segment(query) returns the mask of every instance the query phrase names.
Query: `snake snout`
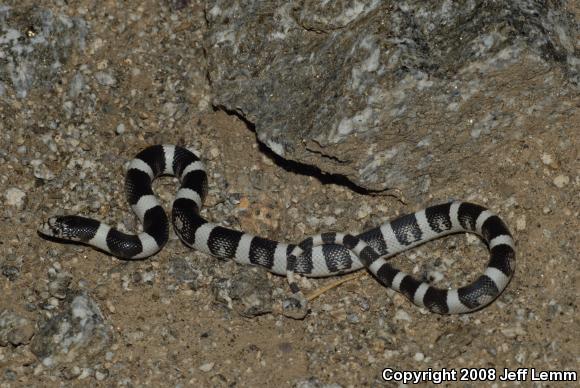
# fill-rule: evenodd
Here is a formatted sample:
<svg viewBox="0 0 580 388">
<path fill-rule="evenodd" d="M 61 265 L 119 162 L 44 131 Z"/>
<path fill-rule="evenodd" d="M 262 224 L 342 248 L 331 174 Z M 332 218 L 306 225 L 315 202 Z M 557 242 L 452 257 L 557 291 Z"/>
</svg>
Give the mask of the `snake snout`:
<svg viewBox="0 0 580 388">
<path fill-rule="evenodd" d="M 59 230 L 57 227 L 57 221 L 56 217 L 52 217 L 43 222 L 38 226 L 37 230 L 40 234 L 45 235 L 51 237 L 58 237 L 60 233 L 59 234 Z"/>
</svg>

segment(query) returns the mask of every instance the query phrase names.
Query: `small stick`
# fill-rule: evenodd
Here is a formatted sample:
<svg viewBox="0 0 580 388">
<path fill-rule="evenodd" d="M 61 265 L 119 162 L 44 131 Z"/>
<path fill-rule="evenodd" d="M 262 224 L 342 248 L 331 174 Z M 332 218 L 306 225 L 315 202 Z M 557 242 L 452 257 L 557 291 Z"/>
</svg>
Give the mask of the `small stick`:
<svg viewBox="0 0 580 388">
<path fill-rule="evenodd" d="M 309 302 L 317 298 L 328 291 L 344 283 L 361 277 L 367 273 L 366 271 L 360 271 L 355 273 L 348 276 L 343 277 L 332 283 L 317 289 L 310 294 L 306 298 L 308 302 Z"/>
</svg>

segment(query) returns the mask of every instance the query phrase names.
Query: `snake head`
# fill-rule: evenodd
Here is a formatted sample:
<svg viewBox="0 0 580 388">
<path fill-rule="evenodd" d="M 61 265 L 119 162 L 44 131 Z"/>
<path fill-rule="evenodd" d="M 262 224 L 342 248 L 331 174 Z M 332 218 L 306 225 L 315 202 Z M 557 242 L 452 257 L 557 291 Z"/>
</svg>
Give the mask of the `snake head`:
<svg viewBox="0 0 580 388">
<path fill-rule="evenodd" d="M 44 236 L 60 238 L 62 231 L 62 227 L 61 227 L 57 217 L 52 217 L 41 223 L 37 229 L 38 232 Z"/>
<path fill-rule="evenodd" d="M 45 236 L 59 239 L 72 240 L 78 240 L 77 234 L 74 231 L 69 222 L 67 222 L 67 217 L 50 217 L 44 222 L 40 224 L 37 230 L 40 234 Z"/>
</svg>

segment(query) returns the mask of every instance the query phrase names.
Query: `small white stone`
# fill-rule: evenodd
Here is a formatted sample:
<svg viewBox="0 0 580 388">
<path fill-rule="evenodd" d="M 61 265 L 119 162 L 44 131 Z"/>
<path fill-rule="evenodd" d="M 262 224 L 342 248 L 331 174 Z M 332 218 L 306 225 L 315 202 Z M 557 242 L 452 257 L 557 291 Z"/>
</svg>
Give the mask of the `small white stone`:
<svg viewBox="0 0 580 388">
<path fill-rule="evenodd" d="M 403 310 L 398 310 L 395 315 L 395 320 L 404 321 L 412 321 L 412 319 L 410 315 L 406 312 Z"/>
<path fill-rule="evenodd" d="M 54 179 L 55 176 L 53 172 L 44 164 L 42 160 L 36 159 L 30 161 L 30 163 L 33 168 L 33 175 L 37 178 L 44 180 L 50 180 Z"/>
<path fill-rule="evenodd" d="M 551 165 L 554 163 L 554 159 L 551 155 L 547 153 L 543 153 L 541 157 L 542 162 L 546 165 Z"/>
<path fill-rule="evenodd" d="M 335 225 L 337 220 L 335 217 L 331 216 L 328 216 L 323 218 L 323 223 L 327 226 L 331 226 Z"/>
<path fill-rule="evenodd" d="M 209 154 L 212 159 L 215 159 L 219 157 L 220 156 L 220 152 L 218 148 L 214 147 L 215 148 L 211 148 Z"/>
<path fill-rule="evenodd" d="M 506 328 L 500 330 L 503 335 L 508 338 L 514 338 L 517 336 L 524 336 L 527 332 L 522 328 L 520 324 L 518 324 L 514 327 L 510 327 Z"/>
<path fill-rule="evenodd" d="M 91 369 L 89 368 L 82 368 L 82 372 L 81 373 L 78 377 L 79 380 L 81 380 L 85 379 L 90 376 L 91 372 Z"/>
<path fill-rule="evenodd" d="M 119 135 L 123 134 L 125 131 L 125 125 L 122 123 L 120 123 L 116 128 L 116 133 Z"/>
<path fill-rule="evenodd" d="M 92 47 L 94 51 L 98 51 L 99 49 L 103 47 L 104 43 L 104 41 L 100 38 L 96 38 L 93 43 L 92 46 Z"/>
<path fill-rule="evenodd" d="M 114 76 L 109 73 L 103 72 L 104 71 L 100 71 L 94 74 L 94 76 L 98 83 L 104 86 L 112 86 L 116 85 L 117 81 Z"/>
<path fill-rule="evenodd" d="M 383 354 L 383 357 L 387 360 L 399 355 L 401 353 L 395 350 L 385 350 Z"/>
<path fill-rule="evenodd" d="M 145 283 L 153 283 L 153 282 L 155 278 L 155 273 L 152 271 L 148 271 L 142 274 L 142 282 Z"/>
<path fill-rule="evenodd" d="M 432 283 L 435 283 L 440 281 L 443 280 L 444 277 L 443 273 L 442 273 L 438 271 L 429 271 L 428 275 L 429 279 Z"/>
<path fill-rule="evenodd" d="M 570 181 L 569 177 L 565 175 L 558 175 L 558 176 L 554 178 L 553 182 L 556 187 L 561 188 L 562 188 L 567 185 Z"/>
<path fill-rule="evenodd" d="M 5 204 L 9 206 L 13 206 L 18 208 L 22 208 L 26 195 L 26 193 L 18 188 L 12 187 L 13 188 L 9 188 L 5 191 L 4 195 L 6 199 Z"/>
<path fill-rule="evenodd" d="M 215 364 L 216 363 L 210 362 L 208 363 L 206 363 L 200 366 L 199 369 L 204 372 L 208 372 L 212 370 Z"/>
<path fill-rule="evenodd" d="M 516 230 L 521 231 L 526 229 L 526 219 L 525 215 L 523 215 L 519 217 L 518 218 L 516 221 Z"/>
<path fill-rule="evenodd" d="M 171 102 L 167 102 L 164 106 L 163 108 L 166 115 L 170 117 L 175 115 L 175 114 L 177 110 L 177 104 Z"/>
<path fill-rule="evenodd" d="M 114 314 L 116 312 L 116 308 L 115 307 L 111 301 L 107 300 L 106 304 L 107 308 L 109 311 L 109 312 Z"/>
<path fill-rule="evenodd" d="M 425 358 L 424 354 L 420 352 L 417 352 L 414 356 L 414 360 L 418 362 L 420 362 L 424 360 Z"/>
<path fill-rule="evenodd" d="M 372 209 L 368 205 L 363 203 L 357 212 L 356 216 L 358 220 L 362 220 L 362 219 L 367 217 L 368 216 L 372 213 Z"/>
</svg>

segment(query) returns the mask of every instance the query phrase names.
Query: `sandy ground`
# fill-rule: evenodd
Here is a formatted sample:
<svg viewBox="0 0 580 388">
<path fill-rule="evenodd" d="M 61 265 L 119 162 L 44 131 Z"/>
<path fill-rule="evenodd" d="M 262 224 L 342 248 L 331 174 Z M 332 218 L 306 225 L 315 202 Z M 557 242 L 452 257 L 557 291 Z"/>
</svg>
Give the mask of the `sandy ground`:
<svg viewBox="0 0 580 388">
<path fill-rule="evenodd" d="M 488 368 L 487 381 L 496 386 L 509 386 L 490 373 L 503 374 L 504 368 L 543 371 L 579 371 L 577 300 L 579 237 L 579 100 L 553 98 L 559 107 L 547 106 L 544 121 L 530 123 L 526 134 L 506 141 L 489 156 L 490 167 L 486 174 L 459 176 L 451 187 L 434 187 L 424 202 L 409 202 L 404 196 L 366 195 L 329 179 L 278 163 L 258 145 L 254 134 L 239 118 L 209 109 L 208 87 L 203 82 L 201 49 L 184 52 L 184 47 L 195 48 L 200 36 L 193 27 L 200 20 L 179 14 L 171 4 L 160 8 L 145 1 L 138 24 L 128 23 L 122 31 L 112 14 L 121 10 L 106 2 L 103 9 L 83 14 L 93 25 L 86 58 L 72 57 L 64 65 L 62 83 L 49 89 L 32 90 L 25 98 L 17 98 L 10 89 L 5 90 L 0 107 L 0 193 L 2 200 L 0 232 L 0 309 L 28 320 L 32 330 L 20 344 L 0 343 L 0 386 L 80 385 L 113 386 L 335 386 L 386 385 L 381 376 L 384 367 L 399 370 L 455 370 L 459 380 L 461 368 Z M 81 213 L 130 230 L 138 227 L 124 200 L 123 179 L 125 164 L 142 148 L 155 142 L 194 145 L 207 161 L 210 190 L 204 214 L 210 219 L 256 234 L 294 243 L 324 230 L 363 231 L 394 217 L 454 198 L 482 203 L 500 214 L 513 229 L 518 251 L 516 275 L 502 296 L 487 309 L 465 316 L 438 316 L 421 310 L 364 274 L 328 291 L 311 303 L 312 314 L 299 322 L 272 314 L 245 318 L 241 300 L 224 303 L 217 290 L 229 279 L 253 284 L 277 303 L 287 291 L 285 279 L 188 250 L 174 235 L 163 251 L 149 260 L 125 262 L 83 246 L 63 245 L 41 239 L 35 229 L 44 217 L 60 213 Z M 108 347 L 90 356 L 80 348 L 75 359 L 46 366 L 32 351 L 32 342 L 47 322 L 67 306 L 67 295 L 83 290 L 95 301 L 112 331 Z M 419 277 L 434 272 L 444 274 L 439 286 L 459 286 L 476 277 L 484 268 L 488 252 L 477 238 L 456 235 L 424 245 L 394 258 L 393 263 Z M 176 181 L 165 177 L 154 185 L 167 209 L 176 189 Z M 49 290 L 52 273 L 67 273 L 72 278 L 61 296 Z M 307 280 L 303 285 L 308 294 L 340 279 Z M 147 61 L 147 46 L 162 42 L 166 54 Z M 71 82 L 80 71 L 85 80 L 77 97 L 71 97 Z M 184 280 L 176 263 L 185 263 L 190 278 Z M 98 71 L 114 75 L 114 86 L 98 75 Z M 536 386 L 568 386 L 564 384 L 535 381 Z M 475 380 L 462 382 L 465 387 L 479 385 Z M 118 39 L 133 48 L 121 50 Z M 83 9 L 83 1 L 70 9 Z M 524 385 L 532 384 L 529 374 Z"/>
</svg>

